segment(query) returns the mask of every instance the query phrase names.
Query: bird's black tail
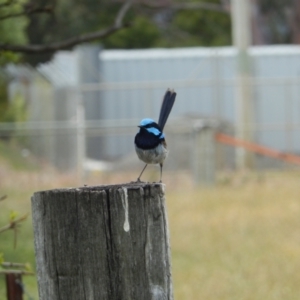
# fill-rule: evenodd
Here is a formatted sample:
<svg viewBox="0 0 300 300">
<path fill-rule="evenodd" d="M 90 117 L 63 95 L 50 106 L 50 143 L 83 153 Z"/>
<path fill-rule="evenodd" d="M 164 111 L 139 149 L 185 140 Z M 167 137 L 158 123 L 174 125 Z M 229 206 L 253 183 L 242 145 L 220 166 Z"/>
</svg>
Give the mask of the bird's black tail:
<svg viewBox="0 0 300 300">
<path fill-rule="evenodd" d="M 163 130 L 169 115 L 172 109 L 174 102 L 175 102 L 176 94 L 173 90 L 168 89 L 164 96 L 161 108 L 159 117 L 158 124 L 161 130 Z"/>
</svg>

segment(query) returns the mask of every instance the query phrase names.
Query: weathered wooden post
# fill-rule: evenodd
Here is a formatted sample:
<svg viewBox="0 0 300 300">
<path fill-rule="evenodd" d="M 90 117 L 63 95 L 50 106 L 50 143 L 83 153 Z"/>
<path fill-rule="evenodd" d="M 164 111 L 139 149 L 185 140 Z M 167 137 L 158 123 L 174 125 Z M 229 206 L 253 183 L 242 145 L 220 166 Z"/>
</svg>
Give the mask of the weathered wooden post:
<svg viewBox="0 0 300 300">
<path fill-rule="evenodd" d="M 170 258 L 169 236 L 166 212 L 163 184 L 129 183 L 131 184 L 61 189 L 37 192 L 32 196 L 32 208 L 39 293 L 40 300 L 79 300 L 83 299 L 96 300 L 168 300 L 173 298 Z"/>
</svg>

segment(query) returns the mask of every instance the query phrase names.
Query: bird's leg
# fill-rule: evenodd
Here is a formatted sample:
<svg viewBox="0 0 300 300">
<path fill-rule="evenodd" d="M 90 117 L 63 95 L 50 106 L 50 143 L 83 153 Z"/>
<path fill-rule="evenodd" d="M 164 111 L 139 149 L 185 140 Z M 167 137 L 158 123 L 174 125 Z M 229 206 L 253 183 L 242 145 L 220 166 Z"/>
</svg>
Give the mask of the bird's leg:
<svg viewBox="0 0 300 300">
<path fill-rule="evenodd" d="M 164 164 L 160 163 L 160 184 L 162 181 L 162 171 L 163 165 Z"/>
<path fill-rule="evenodd" d="M 137 182 L 141 182 L 140 178 L 142 175 L 148 164 L 146 164 L 139 176 L 137 180 Z"/>
</svg>

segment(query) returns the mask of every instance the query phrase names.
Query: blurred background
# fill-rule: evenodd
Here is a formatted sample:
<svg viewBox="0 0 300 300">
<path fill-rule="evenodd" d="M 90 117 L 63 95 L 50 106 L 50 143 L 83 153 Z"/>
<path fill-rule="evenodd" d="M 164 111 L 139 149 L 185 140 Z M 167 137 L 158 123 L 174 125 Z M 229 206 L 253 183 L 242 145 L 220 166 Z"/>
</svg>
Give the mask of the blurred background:
<svg viewBox="0 0 300 300">
<path fill-rule="evenodd" d="M 5 261 L 29 262 L 34 271 L 33 235 L 30 217 L 20 223 L 20 230 L 13 228 L 1 234 L 1 227 L 30 211 L 30 198 L 34 191 L 69 186 L 121 183 L 135 180 L 143 167 L 135 154 L 133 141 L 141 119 L 149 117 L 157 121 L 162 98 L 167 88 L 175 88 L 177 99 L 165 129 L 166 138 L 170 154 L 164 166 L 163 180 L 166 184 L 170 223 L 175 298 L 183 299 L 299 299 L 300 293 L 297 283 L 300 263 L 299 205 L 300 124 L 300 2 L 272 0 L 140 1 L 62 1 L 0 1 L 0 196 L 7 195 L 6 199 L 0 201 L 0 249 Z M 24 297 L 37 299 L 36 277 L 23 276 L 27 292 Z M 158 181 L 159 169 L 153 165 L 143 174 L 144 180 Z M 5 277 L 0 275 L 0 299 L 5 299 Z M 17 234 L 17 247 L 13 247 Z"/>
</svg>

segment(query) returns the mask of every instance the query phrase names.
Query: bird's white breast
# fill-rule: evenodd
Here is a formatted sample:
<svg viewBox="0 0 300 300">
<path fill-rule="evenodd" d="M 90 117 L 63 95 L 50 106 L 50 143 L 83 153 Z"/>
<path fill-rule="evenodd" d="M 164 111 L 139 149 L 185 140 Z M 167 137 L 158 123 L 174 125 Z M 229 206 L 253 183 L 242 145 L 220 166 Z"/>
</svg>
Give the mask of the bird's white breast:
<svg viewBox="0 0 300 300">
<path fill-rule="evenodd" d="M 163 162 L 167 156 L 169 151 L 162 145 L 164 144 L 160 144 L 156 147 L 157 148 L 144 150 L 139 148 L 135 145 L 135 149 L 139 159 L 148 164 L 154 164 L 163 163 Z"/>
</svg>

